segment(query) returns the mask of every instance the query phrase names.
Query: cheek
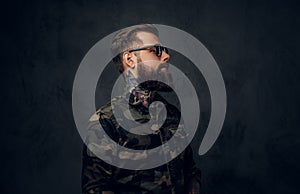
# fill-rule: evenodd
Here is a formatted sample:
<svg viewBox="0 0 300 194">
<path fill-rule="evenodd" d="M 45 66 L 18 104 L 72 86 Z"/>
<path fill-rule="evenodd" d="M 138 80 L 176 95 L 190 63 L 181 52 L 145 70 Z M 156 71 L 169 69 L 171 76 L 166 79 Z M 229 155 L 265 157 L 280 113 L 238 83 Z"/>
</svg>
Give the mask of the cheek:
<svg viewBox="0 0 300 194">
<path fill-rule="evenodd" d="M 152 65 L 147 66 L 147 69 L 150 74 L 150 71 L 153 75 L 157 75 L 155 74 L 159 73 L 158 70 L 158 65 L 156 65 L 152 64 Z"/>
<path fill-rule="evenodd" d="M 161 58 L 157 57 L 155 53 L 151 53 L 148 51 L 144 51 L 146 52 L 141 53 L 140 58 L 141 56 L 142 61 L 146 62 L 149 61 L 159 61 L 160 59 Z"/>
<path fill-rule="evenodd" d="M 150 60 L 146 62 L 143 62 L 144 69 L 148 71 L 149 72 L 150 72 L 154 73 L 158 71 L 160 64 L 160 62 L 156 60 Z"/>
<path fill-rule="evenodd" d="M 142 69 L 143 69 L 144 74 L 148 76 L 152 75 L 154 71 L 150 66 L 144 65 Z"/>
</svg>

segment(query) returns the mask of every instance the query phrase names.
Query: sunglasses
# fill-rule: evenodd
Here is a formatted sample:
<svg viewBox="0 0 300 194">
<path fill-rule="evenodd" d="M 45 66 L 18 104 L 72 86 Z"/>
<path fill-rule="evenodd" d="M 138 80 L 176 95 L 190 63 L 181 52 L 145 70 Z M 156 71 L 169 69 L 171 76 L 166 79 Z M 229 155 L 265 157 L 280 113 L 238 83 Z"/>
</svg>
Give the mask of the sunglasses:
<svg viewBox="0 0 300 194">
<path fill-rule="evenodd" d="M 127 51 L 131 53 L 132 52 L 143 50 L 149 50 L 153 49 L 154 50 L 157 57 L 160 57 L 161 56 L 163 51 L 164 51 L 168 54 L 169 52 L 167 48 L 163 46 L 159 45 L 150 45 L 152 46 L 147 46 L 135 49 L 134 49 Z"/>
</svg>

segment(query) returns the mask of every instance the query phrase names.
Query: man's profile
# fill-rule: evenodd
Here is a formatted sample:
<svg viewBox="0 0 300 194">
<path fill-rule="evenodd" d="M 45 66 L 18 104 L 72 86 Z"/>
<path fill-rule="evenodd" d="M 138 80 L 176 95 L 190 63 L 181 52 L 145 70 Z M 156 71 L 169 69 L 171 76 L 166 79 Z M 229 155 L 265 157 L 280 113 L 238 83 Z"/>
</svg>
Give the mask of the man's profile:
<svg viewBox="0 0 300 194">
<path fill-rule="evenodd" d="M 153 25 L 146 24 L 129 27 L 121 30 L 115 35 L 111 48 L 114 57 L 113 61 L 116 65 L 120 73 L 123 74 L 126 85 L 124 95 L 111 100 L 118 105 L 118 110 L 124 115 L 124 119 L 133 118 L 138 124 L 125 129 L 118 121 L 113 113 L 112 103 L 110 102 L 102 106 L 90 119 L 88 133 L 83 152 L 82 185 L 82 193 L 86 194 L 91 193 L 101 194 L 112 193 L 128 194 L 139 193 L 144 194 L 149 193 L 157 193 L 161 194 L 168 193 L 177 193 L 181 194 L 200 193 L 200 171 L 195 165 L 193 158 L 191 147 L 189 146 L 181 153 L 176 154 L 176 150 L 168 150 L 160 155 L 164 158 L 164 154 L 175 155 L 174 159 L 161 166 L 146 170 L 129 170 L 116 167 L 98 158 L 97 153 L 108 156 L 110 160 L 124 160 L 124 162 L 130 162 L 134 160 L 140 160 L 141 165 L 150 161 L 147 154 L 136 154 L 117 150 L 114 146 L 107 142 L 100 131 L 104 131 L 107 136 L 120 145 L 131 149 L 142 150 L 146 150 L 160 146 L 172 138 L 179 139 L 185 136 L 183 128 L 180 124 L 180 110 L 170 103 L 158 93 L 161 92 L 171 92 L 172 78 L 168 70 L 168 62 L 170 59 L 168 48 L 162 46 L 159 37 L 158 31 Z M 156 115 L 149 111 L 150 104 L 158 100 L 163 103 L 167 110 L 166 117 L 162 125 L 157 124 L 162 122 L 162 108 L 158 105 L 154 107 Z M 156 122 L 148 128 L 142 124 L 147 122 L 152 118 Z M 127 110 L 128 104 L 130 111 Z M 145 82 L 142 80 L 150 80 Z"/>
</svg>

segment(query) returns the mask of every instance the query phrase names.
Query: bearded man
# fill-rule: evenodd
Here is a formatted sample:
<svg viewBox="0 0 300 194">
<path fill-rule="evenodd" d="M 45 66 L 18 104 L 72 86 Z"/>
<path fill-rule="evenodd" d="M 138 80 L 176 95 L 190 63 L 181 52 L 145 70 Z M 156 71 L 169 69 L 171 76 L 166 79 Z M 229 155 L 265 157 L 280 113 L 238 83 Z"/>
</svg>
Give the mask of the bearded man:
<svg viewBox="0 0 300 194">
<path fill-rule="evenodd" d="M 179 145 L 172 145 L 173 149 L 165 148 L 164 152 L 160 153 L 162 158 L 167 158 L 167 156 L 173 156 L 171 161 L 166 159 L 166 163 L 160 166 L 148 169 L 142 169 L 145 164 L 156 161 L 144 152 L 142 154 L 118 150 L 107 138 L 108 137 L 119 145 L 129 149 L 140 150 L 146 150 L 155 148 L 163 145 L 172 138 L 180 140 L 186 135 L 180 122 L 180 110 L 159 94 L 159 92 L 175 93 L 172 89 L 172 78 L 168 70 L 170 57 L 168 48 L 162 46 L 158 36 L 158 30 L 152 25 L 144 24 L 129 27 L 121 30 L 114 37 L 111 48 L 114 57 L 112 61 L 116 64 L 119 71 L 123 76 L 126 83 L 125 91 L 123 96 L 112 99 L 112 101 L 103 106 L 91 117 L 88 129 L 88 133 L 83 152 L 82 185 L 82 193 L 87 194 L 112 194 L 110 193 L 131 194 L 137 193 L 144 194 L 186 194 L 192 194 L 200 193 L 200 171 L 195 164 L 193 158 L 192 150 L 190 146 L 186 147 L 183 152 L 176 150 Z M 117 160 L 126 163 L 130 163 L 134 161 L 139 161 L 140 166 L 136 166 L 136 170 L 122 168 L 112 165 L 113 161 Z M 158 101 L 162 103 L 165 109 L 160 104 L 151 107 L 151 104 Z M 121 113 L 122 118 L 118 120 L 114 113 Z M 135 120 L 135 125 L 129 125 L 129 120 Z M 151 125 L 144 124 L 151 120 Z M 151 112 L 150 107 L 156 110 Z M 163 116 L 165 112 L 165 119 Z"/>
</svg>

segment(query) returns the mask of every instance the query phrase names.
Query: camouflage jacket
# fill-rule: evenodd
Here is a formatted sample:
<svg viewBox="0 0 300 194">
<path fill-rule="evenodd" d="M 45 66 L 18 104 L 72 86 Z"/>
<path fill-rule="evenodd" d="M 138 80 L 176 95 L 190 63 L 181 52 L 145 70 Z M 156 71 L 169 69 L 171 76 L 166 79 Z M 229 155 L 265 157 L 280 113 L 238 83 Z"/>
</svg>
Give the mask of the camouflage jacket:
<svg viewBox="0 0 300 194">
<path fill-rule="evenodd" d="M 181 194 L 200 193 L 200 170 L 196 167 L 193 159 L 192 150 L 190 146 L 180 153 L 172 160 L 161 166 L 146 170 L 129 170 L 116 167 L 95 156 L 100 152 L 105 156 L 111 157 L 107 160 L 113 160 L 121 158 L 130 162 L 130 160 L 141 159 L 141 157 L 127 153 L 122 153 L 103 137 L 107 136 L 120 145 L 133 149 L 140 149 L 138 150 L 148 149 L 159 146 L 170 139 L 181 127 L 179 123 L 180 117 L 180 113 L 177 108 L 164 100 L 161 96 L 148 94 L 149 99 L 161 101 L 165 104 L 168 113 L 164 123 L 159 129 L 147 129 L 155 131 L 152 134 L 144 136 L 138 135 L 131 133 L 135 130 L 141 130 L 139 126 L 134 127 L 127 131 L 119 124 L 112 111 L 112 102 L 116 102 L 123 110 L 124 117 L 128 117 L 128 114 L 132 114 L 133 118 L 141 123 L 148 121 L 150 116 L 147 107 L 144 102 L 134 96 L 130 104 L 130 111 L 128 111 L 128 99 L 121 97 L 113 99 L 111 102 L 101 107 L 90 119 L 88 127 L 88 133 L 83 152 L 82 181 L 82 194 L 94 193 L 100 194 L 104 191 L 111 191 L 116 194 L 132 194 L 136 193 L 145 194 L 172 194 L 177 193 Z M 143 156 L 143 160 L 147 163 L 147 156 Z M 182 136 L 187 135 L 182 132 L 177 136 Z M 147 96 L 148 93 L 141 92 L 143 96 Z"/>
</svg>

